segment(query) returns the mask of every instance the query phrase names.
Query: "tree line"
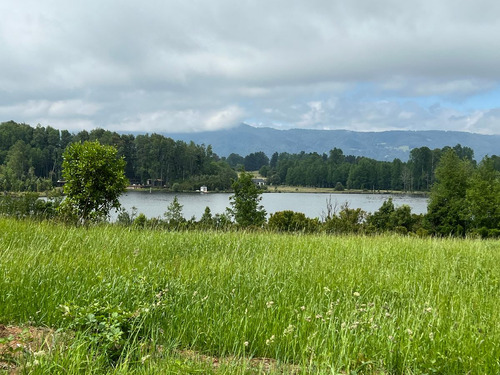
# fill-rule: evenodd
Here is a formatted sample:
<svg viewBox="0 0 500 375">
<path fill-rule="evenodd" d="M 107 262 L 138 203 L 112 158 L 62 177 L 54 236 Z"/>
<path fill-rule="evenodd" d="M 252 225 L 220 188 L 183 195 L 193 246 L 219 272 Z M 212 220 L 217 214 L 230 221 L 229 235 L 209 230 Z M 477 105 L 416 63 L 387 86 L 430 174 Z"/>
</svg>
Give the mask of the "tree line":
<svg viewBox="0 0 500 375">
<path fill-rule="evenodd" d="M 226 157 L 220 157 L 213 152 L 212 147 L 179 141 L 158 134 L 132 135 L 120 134 L 102 129 L 84 130 L 74 134 L 66 130 L 58 130 L 51 127 L 32 126 L 11 121 L 0 124 L 0 191 L 32 191 L 37 192 L 51 190 L 62 178 L 62 154 L 69 144 L 95 140 L 104 145 L 116 147 L 118 156 L 125 159 L 125 175 L 131 184 L 146 186 L 165 186 L 174 191 L 193 191 L 205 184 L 210 191 L 229 190 L 238 170 L 257 171 L 267 179 L 268 184 L 275 187 L 283 184 L 294 186 L 327 187 L 337 190 L 352 189 L 372 191 L 430 191 L 436 180 L 436 169 L 443 155 L 452 149 L 460 160 L 469 162 L 473 168 L 477 165 L 472 148 L 459 145 L 432 150 L 427 147 L 414 148 L 410 152 L 408 161 L 379 161 L 365 157 L 346 155 L 339 148 L 333 148 L 328 154 L 308 153 L 303 152 L 296 154 L 274 152 L 270 159 L 264 152 L 256 152 L 243 156 L 234 153 Z M 494 155 L 490 157 L 494 169 L 500 172 L 500 157 Z"/>
<path fill-rule="evenodd" d="M 459 145 L 452 147 L 437 148 L 432 150 L 427 147 L 414 148 L 410 152 L 409 159 L 406 163 L 396 158 L 391 162 L 344 154 L 342 150 L 337 148 L 332 149 L 328 154 L 308 153 L 302 152 L 298 154 L 280 153 L 274 153 L 270 159 L 262 152 L 255 152 L 244 157 L 234 153 L 228 156 L 227 161 L 233 168 L 243 167 L 250 171 L 258 170 L 262 176 L 266 177 L 270 184 L 276 186 L 282 184 L 293 186 L 302 186 L 335 188 L 336 190 L 353 189 L 375 191 L 383 190 L 408 191 L 430 191 L 435 181 L 435 171 L 443 155 L 449 150 L 453 150 L 460 160 L 465 160 L 476 166 L 473 149 Z M 500 157 L 495 155 L 490 157 L 495 169 L 500 171 Z"/>
<path fill-rule="evenodd" d="M 60 131 L 49 126 L 43 127 L 39 125 L 35 127 L 10 121 L 0 124 L 0 191 L 45 191 L 55 187 L 62 178 L 62 154 L 69 144 L 90 141 L 97 141 L 101 144 L 116 147 L 118 156 L 125 159 L 125 175 L 131 184 L 161 186 L 165 186 L 175 190 L 194 190 L 205 184 L 211 190 L 230 190 L 232 180 L 236 178 L 236 173 L 228 164 L 213 152 L 211 146 L 200 145 L 179 141 L 157 134 L 127 135 L 96 128 L 89 132 L 84 130 L 74 134 L 66 130 Z"/>
</svg>

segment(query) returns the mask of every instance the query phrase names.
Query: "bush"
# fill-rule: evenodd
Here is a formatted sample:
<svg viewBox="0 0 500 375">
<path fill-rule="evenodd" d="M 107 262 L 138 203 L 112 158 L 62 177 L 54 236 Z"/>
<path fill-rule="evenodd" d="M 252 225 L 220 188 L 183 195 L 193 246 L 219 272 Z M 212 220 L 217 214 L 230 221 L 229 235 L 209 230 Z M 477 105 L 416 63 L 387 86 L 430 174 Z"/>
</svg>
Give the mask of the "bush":
<svg viewBox="0 0 500 375">
<path fill-rule="evenodd" d="M 44 200 L 40 199 L 37 193 L 25 193 L 20 195 L 0 195 L 0 215 L 10 216 L 18 218 L 25 218 L 46 219 L 53 218 L 56 214 L 56 210 L 60 203 L 60 200 L 56 199 L 52 199 Z"/>
<path fill-rule="evenodd" d="M 71 303 L 59 306 L 63 314 L 63 318 L 67 323 L 67 328 L 72 331 L 89 346 L 89 350 L 92 348 L 105 357 L 110 365 L 117 363 L 124 353 L 131 354 L 126 349 L 135 349 L 140 348 L 151 333 L 146 331 L 144 322 L 157 310 L 161 309 L 165 306 L 164 291 L 160 291 L 151 304 L 142 303 L 134 310 L 128 310 L 119 305 L 113 305 L 108 302 L 104 303 L 95 300 L 88 305 L 79 306 Z"/>
<path fill-rule="evenodd" d="M 269 229 L 282 232 L 291 232 L 300 231 L 312 233 L 317 231 L 319 227 L 319 223 L 318 219 L 312 219 L 308 218 L 302 213 L 289 210 L 285 210 L 271 214 L 269 221 Z"/>
<path fill-rule="evenodd" d="M 141 212 L 133 222 L 134 226 L 142 228 L 144 228 L 147 221 L 147 220 L 146 216 L 142 213 Z"/>
<path fill-rule="evenodd" d="M 488 235 L 491 238 L 500 238 L 500 229 L 492 228 L 494 229 L 490 229 Z"/>
<path fill-rule="evenodd" d="M 324 230 L 328 233 L 361 233 L 364 229 L 364 224 L 367 216 L 366 212 L 360 209 L 361 208 L 353 209 L 349 208 L 348 204 L 346 202 L 342 207 L 338 215 L 334 215 L 327 218 L 323 225 Z"/>
</svg>

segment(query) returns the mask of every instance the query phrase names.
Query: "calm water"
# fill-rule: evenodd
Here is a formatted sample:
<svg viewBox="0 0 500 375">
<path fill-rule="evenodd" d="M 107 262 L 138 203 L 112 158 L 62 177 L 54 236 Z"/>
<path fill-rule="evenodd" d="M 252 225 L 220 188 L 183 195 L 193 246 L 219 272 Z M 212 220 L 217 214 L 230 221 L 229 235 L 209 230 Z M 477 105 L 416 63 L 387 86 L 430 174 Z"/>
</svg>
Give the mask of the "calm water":
<svg viewBox="0 0 500 375">
<path fill-rule="evenodd" d="M 327 210 L 327 202 L 330 198 L 333 206 L 337 205 L 337 213 L 341 205 L 347 202 L 350 208 L 360 208 L 368 212 L 373 212 L 379 209 L 383 202 L 391 196 L 396 207 L 405 204 L 410 206 L 413 213 L 427 213 L 427 198 L 405 195 L 375 194 L 341 194 L 319 193 L 264 193 L 261 202 L 268 214 L 285 210 L 292 210 L 298 212 L 302 212 L 307 216 L 312 218 L 316 217 L 323 218 Z M 199 219 L 208 205 L 212 214 L 223 213 L 230 204 L 229 197 L 233 194 L 223 193 L 210 193 L 206 194 L 194 193 L 177 193 L 179 194 L 161 192 L 127 191 L 120 199 L 123 208 L 130 212 L 132 207 L 136 207 L 139 213 L 144 213 L 148 218 L 157 217 L 162 217 L 168 206 L 177 194 L 179 202 L 183 207 L 183 215 L 187 220 L 193 216 Z M 112 220 L 117 217 L 114 213 Z"/>
</svg>

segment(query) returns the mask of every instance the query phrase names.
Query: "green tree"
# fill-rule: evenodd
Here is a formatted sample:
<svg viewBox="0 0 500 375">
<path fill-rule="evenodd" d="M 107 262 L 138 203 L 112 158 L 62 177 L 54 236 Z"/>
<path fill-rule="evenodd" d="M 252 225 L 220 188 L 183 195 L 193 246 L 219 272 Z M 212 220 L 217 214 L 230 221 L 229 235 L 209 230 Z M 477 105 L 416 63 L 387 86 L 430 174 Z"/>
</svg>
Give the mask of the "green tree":
<svg viewBox="0 0 500 375">
<path fill-rule="evenodd" d="M 262 166 L 267 165 L 269 165 L 269 159 L 265 153 L 261 151 L 259 152 L 251 153 L 244 158 L 244 166 L 245 170 L 254 171 L 255 171 L 259 170 Z"/>
<path fill-rule="evenodd" d="M 97 142 L 87 142 L 81 143 L 74 143 L 67 147 L 63 155 L 63 176 L 65 180 L 64 191 L 67 196 L 63 204 L 63 211 L 69 212 L 77 218 L 79 223 L 85 224 L 107 218 L 111 209 L 120 209 L 119 196 L 123 193 L 128 183 L 124 174 L 125 160 L 117 156 L 117 150 L 112 146 L 105 146 Z"/>
<path fill-rule="evenodd" d="M 375 212 L 367 218 L 368 223 L 374 227 L 378 230 L 382 231 L 391 230 L 393 229 L 392 215 L 393 215 L 395 211 L 395 207 L 391 197 L 388 200 L 384 201 L 379 210 Z"/>
<path fill-rule="evenodd" d="M 468 208 L 472 227 L 478 229 L 482 228 L 491 229 L 500 229 L 500 172 L 496 171 L 494 167 L 494 163 L 493 158 L 485 157 L 474 172 L 470 180 L 466 193 L 466 207 Z"/>
<path fill-rule="evenodd" d="M 245 161 L 245 158 L 238 154 L 232 153 L 226 158 L 226 162 L 232 167 L 230 168 L 237 168 L 243 166 Z"/>
<path fill-rule="evenodd" d="M 252 182 L 252 174 L 242 171 L 239 176 L 239 178 L 231 185 L 234 191 L 234 195 L 230 197 L 232 208 L 232 213 L 238 225 L 242 227 L 247 227 L 251 225 L 257 226 L 261 226 L 265 223 L 266 217 L 266 212 L 262 205 L 258 205 L 261 199 L 261 190 Z"/>
<path fill-rule="evenodd" d="M 185 220 L 182 213 L 183 205 L 180 204 L 178 200 L 177 196 L 175 196 L 173 201 L 171 202 L 167 208 L 167 210 L 164 214 L 164 216 L 170 225 L 178 225 L 183 222 L 185 221 Z"/>
<path fill-rule="evenodd" d="M 430 195 L 426 220 L 431 230 L 440 235 L 464 235 L 467 229 L 468 218 L 466 202 L 466 194 L 468 181 L 472 171 L 472 167 L 469 160 L 461 160 L 453 149 L 448 149 L 442 156 L 435 172 L 436 182 L 433 186 Z"/>
</svg>

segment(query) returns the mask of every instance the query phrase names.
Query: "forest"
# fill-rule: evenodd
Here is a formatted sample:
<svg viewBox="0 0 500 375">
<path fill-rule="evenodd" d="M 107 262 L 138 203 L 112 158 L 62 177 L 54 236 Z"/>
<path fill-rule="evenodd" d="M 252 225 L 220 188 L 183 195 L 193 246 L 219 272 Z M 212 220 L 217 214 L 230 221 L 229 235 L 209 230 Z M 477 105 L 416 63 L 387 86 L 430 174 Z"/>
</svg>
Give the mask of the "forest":
<svg viewBox="0 0 500 375">
<path fill-rule="evenodd" d="M 49 190 L 56 186 L 62 177 L 62 155 L 66 147 L 73 142 L 98 141 L 102 144 L 115 146 L 119 155 L 126 161 L 125 174 L 131 184 L 146 186 L 162 186 L 175 191 L 194 191 L 204 184 L 212 191 L 230 190 L 232 182 L 237 176 L 236 172 L 242 168 L 248 171 L 259 171 L 261 175 L 267 178 L 268 185 L 277 186 L 284 184 L 294 186 L 327 187 L 340 191 L 346 189 L 373 191 L 429 192 L 435 180 L 435 170 L 443 154 L 449 149 L 453 149 L 461 161 L 468 161 L 475 167 L 474 153 L 471 148 L 459 145 L 432 150 L 427 147 L 411 149 L 408 162 L 396 158 L 391 162 L 344 154 L 341 149 L 333 148 L 328 154 L 308 153 L 273 153 L 270 158 L 260 151 L 243 156 L 237 154 L 221 157 L 214 153 L 211 146 L 192 142 L 177 141 L 159 134 L 126 135 L 101 129 L 83 130 L 75 134 L 68 131 L 39 125 L 35 127 L 10 121 L 0 124 L 0 191 L 27 191 L 40 192 Z M 494 169 L 500 172 L 500 156 L 492 155 L 490 159 Z"/>
<path fill-rule="evenodd" d="M 0 124 L 0 191 L 33 191 L 38 192 L 48 190 L 56 186 L 62 175 L 62 154 L 68 145 L 75 142 L 98 141 L 104 145 L 113 145 L 118 151 L 118 155 L 126 160 L 125 173 L 131 184 L 142 185 L 166 186 L 174 190 L 194 190 L 202 185 L 207 185 L 210 190 L 229 190 L 231 181 L 237 177 L 236 172 L 232 169 L 212 151 L 211 146 L 199 145 L 174 140 L 157 134 L 133 135 L 125 135 L 100 129 L 96 129 L 89 132 L 85 130 L 73 134 L 66 130 L 60 131 L 49 126 L 45 127 L 40 126 L 32 127 L 26 124 L 19 124 L 11 121 Z"/>
</svg>

